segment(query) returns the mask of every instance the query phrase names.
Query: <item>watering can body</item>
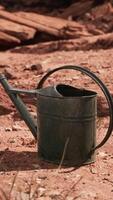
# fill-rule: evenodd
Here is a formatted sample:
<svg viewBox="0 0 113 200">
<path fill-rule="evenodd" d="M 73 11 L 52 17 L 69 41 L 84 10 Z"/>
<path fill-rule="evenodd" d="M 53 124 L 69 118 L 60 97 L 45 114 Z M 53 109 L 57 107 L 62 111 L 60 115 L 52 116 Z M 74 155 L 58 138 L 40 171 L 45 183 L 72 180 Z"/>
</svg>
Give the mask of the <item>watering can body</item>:
<svg viewBox="0 0 113 200">
<path fill-rule="evenodd" d="M 87 69 L 77 66 L 63 66 L 52 70 L 43 77 L 40 81 L 38 85 L 36 90 L 29 91 L 16 89 L 12 88 L 8 83 L 6 79 L 3 75 L 0 75 L 0 82 L 20 113 L 22 117 L 31 131 L 33 135 L 38 142 L 38 157 L 47 161 L 59 164 L 61 163 L 68 166 L 82 166 L 80 165 L 91 163 L 95 161 L 95 150 L 103 146 L 110 136 L 113 129 L 113 101 L 111 95 L 106 87 L 99 78 Z M 81 71 L 93 79 L 101 88 L 105 96 L 109 106 L 109 111 L 110 118 L 108 130 L 106 135 L 100 144 L 96 145 L 96 126 L 97 104 L 97 93 L 93 91 L 80 89 L 67 85 L 61 84 L 45 88 L 42 88 L 45 80 L 53 73 L 57 71 L 64 69 L 69 69 Z M 19 95 L 21 93 L 26 93 L 29 95 L 36 95 L 37 99 L 37 124 L 34 120 L 28 111 L 26 107 L 21 99 Z"/>
<path fill-rule="evenodd" d="M 54 95 L 48 96 L 46 88 L 44 93 L 38 91 L 37 96 L 37 100 L 38 130 L 39 134 L 38 149 L 38 154 L 42 159 L 53 162 L 59 164 L 63 160 L 64 165 L 72 166 L 94 162 L 95 158 L 95 152 L 90 154 L 92 148 L 95 148 L 96 144 L 96 123 L 97 107 L 97 103 L 96 92 L 85 90 L 79 89 L 66 85 L 59 84 L 55 87 L 57 92 L 56 98 Z"/>
</svg>

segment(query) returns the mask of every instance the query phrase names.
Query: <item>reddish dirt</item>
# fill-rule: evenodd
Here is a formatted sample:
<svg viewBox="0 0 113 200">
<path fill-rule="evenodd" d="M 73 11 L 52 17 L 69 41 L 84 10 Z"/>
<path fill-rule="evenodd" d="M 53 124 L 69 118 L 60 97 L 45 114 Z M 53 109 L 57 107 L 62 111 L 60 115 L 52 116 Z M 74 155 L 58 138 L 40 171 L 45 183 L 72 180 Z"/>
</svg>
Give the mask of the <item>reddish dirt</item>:
<svg viewBox="0 0 113 200">
<path fill-rule="evenodd" d="M 61 168 L 61 169 L 56 165 L 42 161 L 38 158 L 37 151 L 37 142 L 35 142 L 31 133 L 19 116 L 15 108 L 9 99 L 1 86 L 0 87 L 0 161 L 0 199 L 23 199 L 25 200 L 30 199 L 49 200 L 53 199 L 60 200 L 72 200 L 76 199 L 81 200 L 112 200 L 113 198 L 113 142 L 113 136 L 111 136 L 107 143 L 102 148 L 97 151 L 96 162 L 93 164 L 81 167 L 77 169 L 73 167 Z M 34 53 L 30 54 L 16 53 L 8 51 L 0 53 L 0 73 L 2 72 L 6 74 L 11 84 L 16 87 L 30 89 L 36 88 L 38 82 L 43 75 L 49 70 L 55 67 L 71 64 L 84 66 L 92 70 L 105 84 L 113 95 L 113 49 L 107 49 L 109 50 L 87 51 L 75 51 L 65 52 L 65 51 L 50 53 L 42 55 L 38 55 Z M 67 71 L 63 73 L 58 73 L 51 77 L 46 83 L 51 85 L 56 82 L 60 82 L 62 80 L 67 83 L 77 86 L 83 86 L 87 88 L 96 89 L 98 92 L 99 97 L 103 97 L 102 93 L 98 87 L 92 82 L 92 80 L 78 72 Z M 99 118 L 97 124 L 97 141 L 99 142 L 104 136 L 107 130 L 109 119 L 107 112 L 106 102 L 99 107 L 101 113 L 102 112 L 106 114 Z M 30 112 L 36 117 L 36 110 L 34 105 L 35 99 L 24 97 L 28 105 Z M 42 71 L 38 70 L 42 67 Z M 36 68 L 31 66 L 36 65 Z"/>
</svg>

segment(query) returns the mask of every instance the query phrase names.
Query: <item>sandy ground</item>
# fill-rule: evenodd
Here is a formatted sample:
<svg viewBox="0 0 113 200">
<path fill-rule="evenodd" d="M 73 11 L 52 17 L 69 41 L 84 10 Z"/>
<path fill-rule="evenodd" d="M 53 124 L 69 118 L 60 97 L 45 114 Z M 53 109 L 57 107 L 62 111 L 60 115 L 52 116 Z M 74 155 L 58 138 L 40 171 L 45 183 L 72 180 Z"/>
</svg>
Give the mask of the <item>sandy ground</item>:
<svg viewBox="0 0 113 200">
<path fill-rule="evenodd" d="M 34 140 L 32 135 L 28 128 L 18 114 L 18 113 L 1 86 L 0 87 L 1 96 L 0 94 L 0 199 L 7 199 L 14 200 L 12 199 L 25 200 L 30 199 L 49 200 L 53 199 L 60 200 L 72 200 L 76 199 L 81 200 L 92 200 L 96 199 L 101 200 L 113 200 L 113 147 L 113 136 L 111 136 L 107 143 L 100 149 L 96 152 L 96 163 L 78 168 L 74 167 L 68 167 L 59 169 L 58 165 L 52 164 L 42 161 L 38 158 L 37 149 L 38 144 Z M 38 82 L 45 73 L 51 69 L 59 66 L 68 65 L 80 65 L 88 68 L 96 74 L 106 85 L 113 95 L 113 49 L 107 49 L 109 50 L 89 51 L 85 51 L 55 52 L 42 55 L 33 54 L 19 53 L 9 51 L 0 53 L 0 73 L 4 73 L 8 77 L 9 81 L 13 86 L 21 88 L 32 89 L 36 88 Z M 74 85 L 94 89 L 98 92 L 99 96 L 103 96 L 99 88 L 92 81 L 92 80 L 78 72 L 67 71 L 63 73 L 59 73 L 49 78 L 46 84 L 52 85 L 53 83 L 62 81 Z M 98 118 L 97 131 L 97 142 L 99 142 L 104 136 L 107 130 L 109 121 L 109 116 Z M 28 102 L 26 97 L 25 99 L 31 112 L 36 118 L 36 108 L 31 98 Z"/>
</svg>

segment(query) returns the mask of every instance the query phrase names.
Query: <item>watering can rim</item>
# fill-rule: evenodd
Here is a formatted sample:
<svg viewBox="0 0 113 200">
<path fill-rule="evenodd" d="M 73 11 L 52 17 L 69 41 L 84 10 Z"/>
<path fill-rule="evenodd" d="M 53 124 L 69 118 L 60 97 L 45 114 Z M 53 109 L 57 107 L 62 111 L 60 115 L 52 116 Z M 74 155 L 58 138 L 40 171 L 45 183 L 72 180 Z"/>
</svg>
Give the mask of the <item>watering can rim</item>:
<svg viewBox="0 0 113 200">
<path fill-rule="evenodd" d="M 42 94 L 42 88 L 36 90 L 36 94 L 40 95 L 41 96 L 47 98 L 45 97 L 49 98 L 47 97 L 54 99 L 78 99 L 83 98 L 81 99 L 96 97 L 97 95 L 97 93 L 95 91 L 91 90 L 87 90 L 83 88 L 78 88 L 65 84 L 58 84 L 53 86 L 52 86 L 54 90 L 54 92 L 57 94 L 54 95 Z M 60 86 L 69 86 L 69 87 L 83 91 L 89 92 L 89 94 L 85 95 L 81 96 L 83 95 L 79 96 L 62 96 L 60 93 L 60 91 L 59 93 L 57 88 Z M 43 87 L 43 91 L 45 88 L 45 90 L 49 87 L 45 87 L 44 89 Z"/>
</svg>

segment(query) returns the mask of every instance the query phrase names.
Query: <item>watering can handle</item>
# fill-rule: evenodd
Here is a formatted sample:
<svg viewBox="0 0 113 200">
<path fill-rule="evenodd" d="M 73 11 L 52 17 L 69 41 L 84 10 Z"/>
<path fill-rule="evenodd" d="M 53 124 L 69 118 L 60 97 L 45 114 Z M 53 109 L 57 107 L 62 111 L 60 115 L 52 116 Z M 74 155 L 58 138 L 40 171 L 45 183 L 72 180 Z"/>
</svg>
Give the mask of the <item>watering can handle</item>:
<svg viewBox="0 0 113 200">
<path fill-rule="evenodd" d="M 109 138 L 112 132 L 113 128 L 113 101 L 111 96 L 107 88 L 99 78 L 89 70 L 80 66 L 66 65 L 68 66 L 62 66 L 54 69 L 50 71 L 45 75 L 44 76 L 39 82 L 37 88 L 38 89 L 42 88 L 43 84 L 48 77 L 55 72 L 61 70 L 66 69 L 70 69 L 80 71 L 85 74 L 87 75 L 95 81 L 99 86 L 103 92 L 106 98 L 107 102 L 109 106 L 109 114 L 110 116 L 109 125 L 106 135 L 102 141 L 97 146 L 92 149 L 92 151 L 93 151 L 103 146 L 105 143 Z"/>
</svg>

